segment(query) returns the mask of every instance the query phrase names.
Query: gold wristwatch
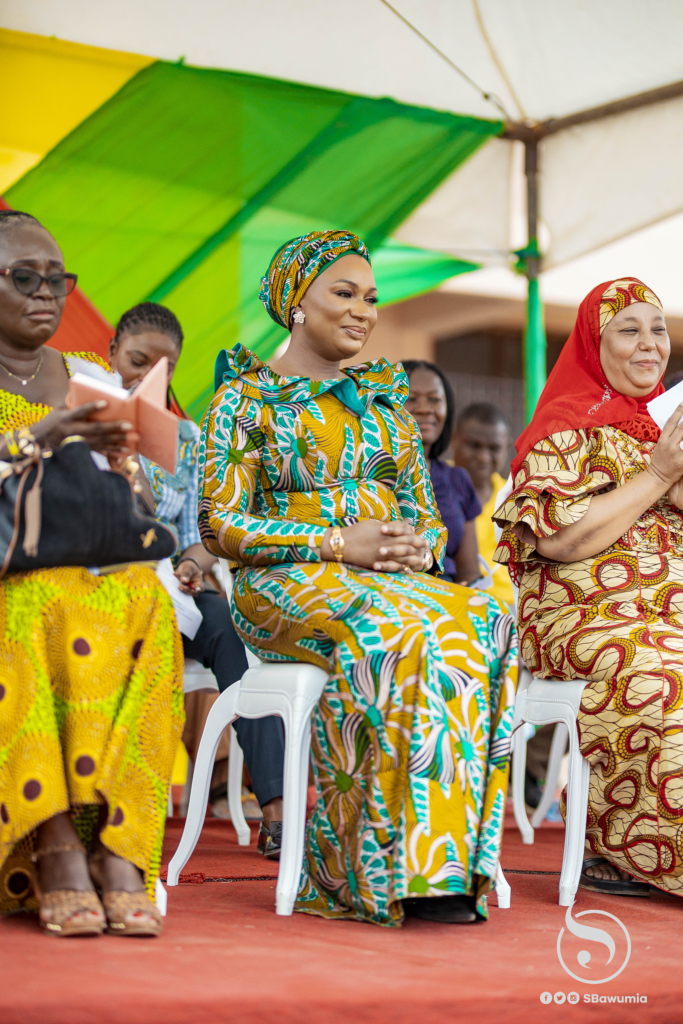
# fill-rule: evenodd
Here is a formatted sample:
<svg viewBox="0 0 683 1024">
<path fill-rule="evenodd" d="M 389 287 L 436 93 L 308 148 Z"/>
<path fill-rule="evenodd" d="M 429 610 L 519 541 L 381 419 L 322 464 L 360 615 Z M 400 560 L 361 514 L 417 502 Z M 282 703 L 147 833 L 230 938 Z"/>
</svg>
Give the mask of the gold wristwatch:
<svg viewBox="0 0 683 1024">
<path fill-rule="evenodd" d="M 342 534 L 341 529 L 338 525 L 333 527 L 329 542 L 336 561 L 340 563 L 343 561 L 343 551 L 345 543 Z"/>
</svg>

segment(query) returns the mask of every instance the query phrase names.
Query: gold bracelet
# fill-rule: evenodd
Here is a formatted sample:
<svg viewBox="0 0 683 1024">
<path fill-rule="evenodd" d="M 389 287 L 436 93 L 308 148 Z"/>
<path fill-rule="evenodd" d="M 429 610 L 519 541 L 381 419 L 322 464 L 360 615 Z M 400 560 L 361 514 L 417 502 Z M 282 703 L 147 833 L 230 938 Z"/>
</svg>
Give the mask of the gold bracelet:
<svg viewBox="0 0 683 1024">
<path fill-rule="evenodd" d="M 338 525 L 333 527 L 329 542 L 336 561 L 340 563 L 343 561 L 343 551 L 345 544 L 341 529 Z"/>
</svg>

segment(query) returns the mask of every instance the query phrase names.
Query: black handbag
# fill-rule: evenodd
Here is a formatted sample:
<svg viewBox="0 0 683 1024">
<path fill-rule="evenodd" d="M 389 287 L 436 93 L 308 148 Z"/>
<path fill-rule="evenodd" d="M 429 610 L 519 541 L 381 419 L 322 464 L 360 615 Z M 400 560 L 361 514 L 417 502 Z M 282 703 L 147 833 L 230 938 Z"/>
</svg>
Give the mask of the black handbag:
<svg viewBox="0 0 683 1024">
<path fill-rule="evenodd" d="M 52 452 L 44 452 L 35 444 L 31 455 L 15 463 L 5 464 L 0 475 L 0 578 L 8 572 L 64 566 L 103 567 L 132 562 L 153 561 L 172 556 L 177 545 L 173 533 L 150 516 L 142 514 L 136 508 L 131 487 L 126 478 L 117 473 L 99 470 L 93 462 L 88 445 L 81 440 L 68 440 Z"/>
</svg>

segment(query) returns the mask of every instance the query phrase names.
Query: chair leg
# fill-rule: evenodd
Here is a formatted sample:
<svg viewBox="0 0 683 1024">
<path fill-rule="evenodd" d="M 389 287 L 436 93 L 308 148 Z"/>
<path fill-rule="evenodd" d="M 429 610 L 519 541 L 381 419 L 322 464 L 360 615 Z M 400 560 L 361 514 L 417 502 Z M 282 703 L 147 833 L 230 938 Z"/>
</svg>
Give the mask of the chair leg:
<svg viewBox="0 0 683 1024">
<path fill-rule="evenodd" d="M 179 817 L 186 817 L 188 809 L 192 784 L 194 769 L 194 765 L 191 759 L 188 757 L 186 779 L 179 804 Z"/>
<path fill-rule="evenodd" d="M 295 705 L 289 718 L 284 720 L 286 734 L 283 791 L 283 823 L 281 855 L 276 893 L 276 913 L 281 916 L 291 916 L 297 895 L 303 859 L 306 815 L 306 803 L 311 735 L 311 706 L 304 710 Z"/>
<path fill-rule="evenodd" d="M 243 752 L 239 744 L 234 728 L 230 725 L 230 746 L 228 772 L 228 800 L 231 820 L 238 836 L 238 846 L 249 846 L 251 838 L 250 828 L 244 817 L 241 795 L 244 759 Z"/>
<path fill-rule="evenodd" d="M 523 843 L 529 845 L 534 843 L 534 831 L 528 820 L 525 807 L 524 792 L 526 760 L 526 738 L 524 724 L 514 734 L 513 741 L 512 764 L 512 787 L 513 807 L 516 824 L 521 834 Z"/>
<path fill-rule="evenodd" d="M 180 873 L 189 859 L 199 838 L 203 826 L 207 806 L 214 761 L 221 737 L 226 727 L 230 725 L 236 716 L 235 711 L 239 690 L 239 684 L 230 687 L 222 693 L 211 709 L 206 721 L 195 763 L 186 822 L 179 845 L 168 867 L 168 886 L 177 886 Z"/>
<path fill-rule="evenodd" d="M 498 901 L 498 907 L 502 909 L 509 909 L 511 902 L 511 888 L 507 880 L 499 863 L 497 869 L 495 884 L 495 889 Z"/>
<path fill-rule="evenodd" d="M 568 736 L 567 726 L 563 723 L 558 723 L 555 728 L 550 751 L 545 785 L 540 803 L 532 815 L 531 824 L 534 829 L 540 827 L 553 803 L 557 787 L 562 760 L 567 748 Z"/>
<path fill-rule="evenodd" d="M 160 879 L 157 878 L 155 886 L 155 904 L 157 909 L 162 917 L 167 916 L 167 893 Z"/>
<path fill-rule="evenodd" d="M 560 883 L 560 892 L 559 905 L 567 907 L 573 904 L 578 887 L 584 854 L 590 769 L 590 765 L 583 757 L 579 749 L 578 732 L 575 723 L 572 723 L 572 731 L 569 735 L 570 743 L 565 843 Z"/>
</svg>

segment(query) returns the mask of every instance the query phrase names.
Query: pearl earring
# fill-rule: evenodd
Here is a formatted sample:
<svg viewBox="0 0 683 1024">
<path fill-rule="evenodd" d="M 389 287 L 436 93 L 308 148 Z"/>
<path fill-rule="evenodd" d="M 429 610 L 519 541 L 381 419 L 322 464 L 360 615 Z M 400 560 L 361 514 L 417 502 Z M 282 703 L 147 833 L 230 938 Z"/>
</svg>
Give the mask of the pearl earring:
<svg viewBox="0 0 683 1024">
<path fill-rule="evenodd" d="M 304 310 L 297 310 L 293 315 L 293 320 L 295 323 L 302 324 L 304 323 L 306 318 Z"/>
</svg>

